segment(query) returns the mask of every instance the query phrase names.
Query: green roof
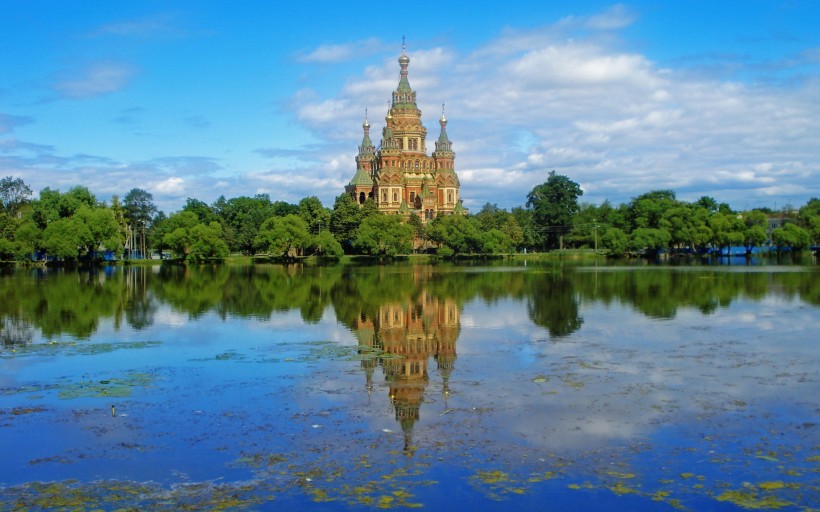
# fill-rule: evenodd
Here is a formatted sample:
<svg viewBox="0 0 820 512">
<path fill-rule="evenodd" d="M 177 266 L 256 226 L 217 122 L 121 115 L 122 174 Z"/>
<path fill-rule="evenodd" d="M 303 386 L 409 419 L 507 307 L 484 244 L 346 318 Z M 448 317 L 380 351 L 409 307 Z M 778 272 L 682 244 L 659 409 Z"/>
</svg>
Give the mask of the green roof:
<svg viewBox="0 0 820 512">
<path fill-rule="evenodd" d="M 363 169 L 358 169 L 356 173 L 348 185 L 355 186 L 359 186 L 363 185 L 365 186 L 372 185 L 373 181 L 369 174 Z"/>
</svg>

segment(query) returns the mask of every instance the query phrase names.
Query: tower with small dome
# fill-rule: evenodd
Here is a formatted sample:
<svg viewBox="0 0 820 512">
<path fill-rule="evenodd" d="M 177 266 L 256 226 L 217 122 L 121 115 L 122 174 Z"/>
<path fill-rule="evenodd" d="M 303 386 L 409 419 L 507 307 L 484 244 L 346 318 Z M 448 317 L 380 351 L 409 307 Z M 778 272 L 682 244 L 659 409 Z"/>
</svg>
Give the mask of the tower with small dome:
<svg viewBox="0 0 820 512">
<path fill-rule="evenodd" d="M 345 189 L 360 205 L 372 198 L 380 212 L 408 216 L 414 213 L 425 223 L 441 215 L 464 213 L 459 194 L 459 181 L 454 168 L 455 155 L 446 131 L 447 120 L 444 113 L 444 104 L 440 120 L 440 134 L 435 143 L 435 150 L 428 156 L 426 145 L 427 131 L 421 120 L 421 111 L 416 104 L 416 93 L 410 86 L 408 78 L 409 58 L 403 43 L 402 53 L 398 60 L 400 67 L 400 79 L 389 103 L 379 148 L 375 147 L 370 137 L 370 125 L 366 111 L 362 127 L 364 134 L 356 159 L 356 172 Z"/>
</svg>

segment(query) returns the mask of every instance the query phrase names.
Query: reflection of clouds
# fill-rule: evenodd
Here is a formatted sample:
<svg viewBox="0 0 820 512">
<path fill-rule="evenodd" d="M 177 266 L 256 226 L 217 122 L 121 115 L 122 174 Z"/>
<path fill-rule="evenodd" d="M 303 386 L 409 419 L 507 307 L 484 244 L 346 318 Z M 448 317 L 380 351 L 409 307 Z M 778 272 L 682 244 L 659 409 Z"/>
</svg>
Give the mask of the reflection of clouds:
<svg viewBox="0 0 820 512">
<path fill-rule="evenodd" d="M 165 308 L 161 308 L 154 314 L 154 323 L 159 326 L 163 325 L 175 327 L 181 327 L 188 323 L 188 315 Z"/>
<path fill-rule="evenodd" d="M 818 332 L 820 319 L 815 310 L 783 304 L 739 301 L 708 315 L 683 307 L 674 320 L 657 321 L 632 310 L 629 305 L 585 303 L 581 311 L 586 324 L 573 335 L 555 341 L 513 311 L 525 307 L 513 301 L 502 301 L 491 306 L 472 304 L 459 340 L 459 363 L 451 381 L 456 397 L 466 411 L 473 407 L 489 407 L 494 411 L 482 418 L 492 435 L 515 438 L 549 451 L 588 449 L 649 438 L 660 424 L 704 422 L 704 429 L 719 428 L 708 424 L 709 418 L 731 412 L 740 420 L 759 421 L 773 404 L 790 404 L 817 410 L 817 348 L 806 333 Z M 463 382 L 480 378 L 478 386 Z M 510 314 L 498 315 L 499 309 Z"/>
</svg>

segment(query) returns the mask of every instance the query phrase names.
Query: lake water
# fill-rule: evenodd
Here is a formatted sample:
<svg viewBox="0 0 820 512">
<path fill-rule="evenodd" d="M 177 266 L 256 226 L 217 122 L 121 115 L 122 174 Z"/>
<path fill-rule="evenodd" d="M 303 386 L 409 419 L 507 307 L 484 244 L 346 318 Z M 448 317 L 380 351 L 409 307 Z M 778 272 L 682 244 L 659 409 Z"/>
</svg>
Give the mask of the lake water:
<svg viewBox="0 0 820 512">
<path fill-rule="evenodd" d="M 359 510 L 381 508 L 492 510 L 815 510 L 820 500 L 820 274 L 817 266 L 583 266 L 560 263 L 509 263 L 474 265 L 305 266 L 113 267 L 94 271 L 10 270 L 0 275 L 0 458 L 0 510 Z"/>
</svg>

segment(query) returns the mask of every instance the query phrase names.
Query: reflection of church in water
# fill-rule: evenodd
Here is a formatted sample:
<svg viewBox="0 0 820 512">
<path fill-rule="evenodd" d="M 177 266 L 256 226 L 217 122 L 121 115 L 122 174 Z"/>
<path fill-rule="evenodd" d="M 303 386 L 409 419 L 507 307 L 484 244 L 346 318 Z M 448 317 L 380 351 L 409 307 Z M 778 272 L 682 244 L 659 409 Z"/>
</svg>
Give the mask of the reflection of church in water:
<svg viewBox="0 0 820 512">
<path fill-rule="evenodd" d="M 377 367 L 381 366 L 389 392 L 389 396 L 396 420 L 400 423 L 404 436 L 404 450 L 411 453 L 412 428 L 420 417 L 420 409 L 429 380 L 428 370 L 431 360 L 435 362 L 437 371 L 442 381 L 442 393 L 445 400 L 449 394 L 449 381 L 456 357 L 456 341 L 460 331 L 460 308 L 454 300 L 434 297 L 422 287 L 414 298 L 407 302 L 390 302 L 381 305 L 372 319 L 363 313 L 353 326 L 359 342 L 360 353 L 381 353 L 383 357 L 369 358 L 361 361 L 366 373 L 368 393 L 373 389 L 373 376 Z"/>
</svg>

